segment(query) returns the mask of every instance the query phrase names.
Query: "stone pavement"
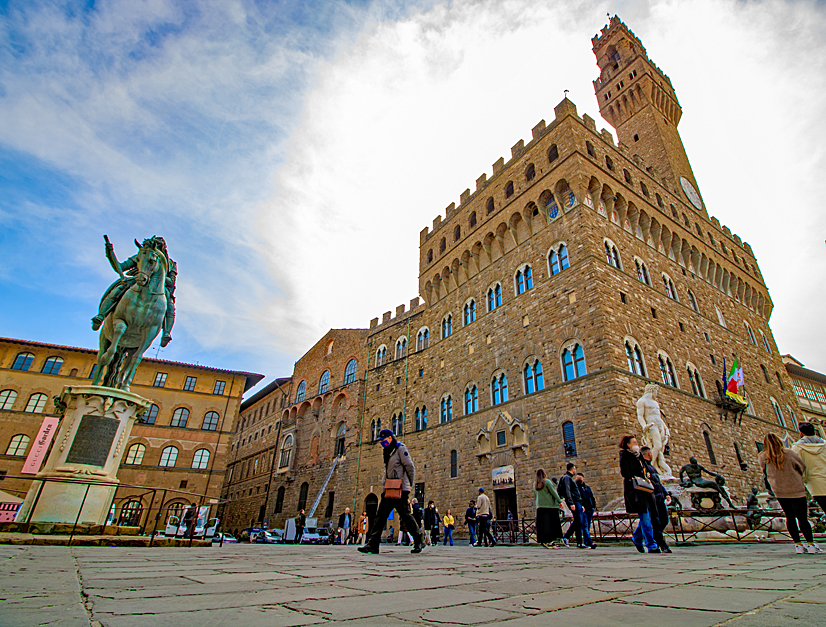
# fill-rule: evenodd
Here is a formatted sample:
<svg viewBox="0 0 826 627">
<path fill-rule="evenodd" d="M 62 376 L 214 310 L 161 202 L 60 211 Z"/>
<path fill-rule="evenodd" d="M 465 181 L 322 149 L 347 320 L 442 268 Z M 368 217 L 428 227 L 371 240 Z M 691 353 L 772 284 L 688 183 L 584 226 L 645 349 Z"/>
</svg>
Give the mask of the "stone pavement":
<svg viewBox="0 0 826 627">
<path fill-rule="evenodd" d="M 46 546 L 0 546 L 0 626 L 125 627 L 172 625 L 176 627 L 337 625 L 407 627 L 497 623 L 510 627 L 561 625 L 665 625 L 669 627 L 826 625 L 826 555 L 794 555 L 791 542 L 774 544 L 735 544 L 676 547 L 672 555 L 639 555 L 633 548 L 615 547 L 588 550 L 523 547 L 428 547 L 422 555 L 412 556 L 407 549 L 389 547 L 380 555 L 361 555 L 352 547 L 229 544 L 222 547 L 141 549 Z"/>
</svg>

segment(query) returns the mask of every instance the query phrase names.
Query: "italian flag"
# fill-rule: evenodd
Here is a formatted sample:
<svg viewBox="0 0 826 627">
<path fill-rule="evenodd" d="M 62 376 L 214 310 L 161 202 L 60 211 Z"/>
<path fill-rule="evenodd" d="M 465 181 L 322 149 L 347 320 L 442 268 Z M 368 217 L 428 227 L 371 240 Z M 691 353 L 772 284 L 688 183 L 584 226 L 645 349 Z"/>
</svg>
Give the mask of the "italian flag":
<svg viewBox="0 0 826 627">
<path fill-rule="evenodd" d="M 728 377 L 726 394 L 738 402 L 746 405 L 747 401 L 740 395 L 740 391 L 744 386 L 744 378 L 742 365 L 738 363 L 736 356 Z"/>
</svg>

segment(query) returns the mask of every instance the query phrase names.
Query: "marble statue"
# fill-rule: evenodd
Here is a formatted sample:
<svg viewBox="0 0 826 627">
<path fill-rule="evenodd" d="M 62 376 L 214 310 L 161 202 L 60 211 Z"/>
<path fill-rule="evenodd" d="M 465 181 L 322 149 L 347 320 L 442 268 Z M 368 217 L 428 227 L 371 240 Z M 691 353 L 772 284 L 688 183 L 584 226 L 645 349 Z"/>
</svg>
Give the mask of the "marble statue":
<svg viewBox="0 0 826 627">
<path fill-rule="evenodd" d="M 726 500 L 732 510 L 734 506 L 725 487 L 725 478 L 718 474 L 710 471 L 699 464 L 695 457 L 691 457 L 688 464 L 684 465 L 680 470 L 680 481 L 682 486 L 687 487 L 696 487 L 705 489 L 719 493 L 720 497 Z M 705 479 L 701 474 L 704 472 L 712 476 L 714 480 Z"/>
<path fill-rule="evenodd" d="M 652 462 L 662 480 L 674 478 L 670 467 L 665 460 L 664 453 L 670 437 L 670 430 L 662 418 L 660 406 L 656 399 L 659 387 L 656 383 L 646 384 L 643 396 L 636 402 L 637 417 L 642 429 L 642 443 L 650 448 L 652 452 Z"/>
<path fill-rule="evenodd" d="M 174 323 L 174 292 L 178 266 L 168 256 L 165 241 L 160 237 L 153 237 L 140 243 L 134 240 L 139 252 L 123 262 L 118 262 L 114 249 L 108 237 L 104 235 L 106 257 L 119 277 L 106 291 L 101 301 L 98 314 L 92 319 L 92 330 L 100 329 L 100 345 L 93 384 L 129 391 L 131 383 L 143 354 L 162 330 L 161 346 L 166 346 L 171 340 L 171 329 Z"/>
</svg>

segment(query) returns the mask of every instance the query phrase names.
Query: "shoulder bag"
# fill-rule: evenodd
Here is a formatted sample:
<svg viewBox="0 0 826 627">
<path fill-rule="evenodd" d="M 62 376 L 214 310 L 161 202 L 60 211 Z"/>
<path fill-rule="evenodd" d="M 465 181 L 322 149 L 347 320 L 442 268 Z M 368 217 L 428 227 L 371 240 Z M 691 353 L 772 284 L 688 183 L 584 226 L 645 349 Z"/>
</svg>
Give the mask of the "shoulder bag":
<svg viewBox="0 0 826 627">
<path fill-rule="evenodd" d="M 393 499 L 402 499 L 402 479 L 399 479 L 386 477 L 384 484 L 384 498 Z M 398 455 L 398 447 L 393 454 L 394 455 Z"/>
<path fill-rule="evenodd" d="M 632 483 L 635 490 L 646 493 L 654 493 L 654 488 L 652 484 L 644 479 L 636 476 L 632 477 Z"/>
</svg>

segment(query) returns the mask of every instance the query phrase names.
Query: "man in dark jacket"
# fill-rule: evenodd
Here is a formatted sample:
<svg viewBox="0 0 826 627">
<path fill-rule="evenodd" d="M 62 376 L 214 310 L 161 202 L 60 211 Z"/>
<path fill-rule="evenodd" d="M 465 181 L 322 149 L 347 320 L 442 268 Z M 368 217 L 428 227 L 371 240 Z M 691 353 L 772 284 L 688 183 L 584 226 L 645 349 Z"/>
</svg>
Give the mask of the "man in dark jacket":
<svg viewBox="0 0 826 627">
<path fill-rule="evenodd" d="M 470 536 L 470 544 L 472 547 L 475 543 L 475 537 L 477 520 L 475 502 L 471 500 L 465 514 L 465 523 L 468 528 Z"/>
<path fill-rule="evenodd" d="M 306 519 L 305 510 L 302 509 L 296 519 L 296 532 L 295 536 L 294 543 L 300 544 L 304 531 L 306 523 Z"/>
<path fill-rule="evenodd" d="M 593 517 L 596 507 L 596 503 L 595 498 L 591 489 L 585 482 L 582 473 L 577 473 L 576 478 L 576 482 L 581 494 L 582 502 L 583 518 L 582 522 L 583 528 L 583 543 L 593 549 L 597 547 L 595 546 L 590 535 L 590 530 Z"/>
<path fill-rule="evenodd" d="M 424 535 L 424 540 L 427 545 L 431 545 L 432 541 L 431 536 L 434 525 L 436 521 L 435 501 L 429 501 L 423 515 Z"/>
<path fill-rule="evenodd" d="M 348 506 L 343 513 L 339 516 L 337 528 L 340 542 L 341 545 L 345 545 L 349 536 L 350 529 L 353 524 L 353 518 L 350 512 L 350 508 Z"/>
<path fill-rule="evenodd" d="M 642 447 L 640 451 L 642 461 L 646 470 L 650 476 L 650 482 L 654 488 L 653 499 L 653 507 L 650 501 L 649 506 L 653 531 L 653 537 L 662 552 L 667 553 L 673 552 L 668 546 L 663 534 L 663 532 L 668 523 L 669 519 L 667 506 L 671 501 L 671 497 L 665 489 L 660 480 L 658 473 L 652 463 L 653 453 L 649 447 Z"/>
<path fill-rule="evenodd" d="M 559 481 L 558 492 L 565 502 L 572 514 L 572 522 L 563 537 L 564 545 L 568 546 L 570 537 L 575 534 L 578 548 L 584 548 L 582 531 L 583 523 L 583 510 L 581 494 L 575 480 L 576 470 L 576 466 L 572 463 L 568 463 L 566 467 L 566 472 Z"/>
</svg>

